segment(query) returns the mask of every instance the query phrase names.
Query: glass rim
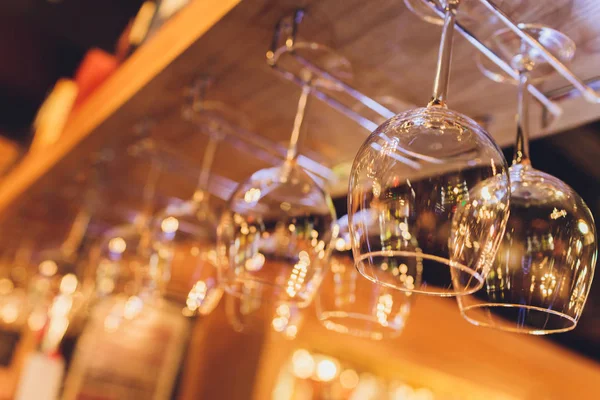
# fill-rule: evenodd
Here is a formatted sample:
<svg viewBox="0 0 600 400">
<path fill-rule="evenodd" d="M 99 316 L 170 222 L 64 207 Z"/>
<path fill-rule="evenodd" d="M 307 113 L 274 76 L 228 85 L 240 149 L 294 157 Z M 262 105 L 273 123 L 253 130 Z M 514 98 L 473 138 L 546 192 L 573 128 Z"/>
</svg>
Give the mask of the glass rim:
<svg viewBox="0 0 600 400">
<path fill-rule="evenodd" d="M 286 305 L 299 308 L 300 309 L 306 308 L 312 304 L 312 300 L 317 291 L 316 289 L 309 299 L 303 298 L 298 301 L 287 299 L 280 299 L 275 295 L 273 293 L 275 289 L 280 289 L 285 294 L 285 286 L 260 279 L 253 278 L 247 279 L 236 279 L 232 282 L 230 279 L 226 278 L 222 280 L 221 286 L 224 292 L 233 297 L 240 299 L 243 297 L 260 300 L 275 306 L 282 305 Z M 232 286 L 239 284 L 243 285 L 249 283 L 264 286 L 272 289 L 270 291 L 266 296 L 250 294 L 243 294 L 233 289 Z"/>
<path fill-rule="evenodd" d="M 382 286 L 408 293 L 412 293 L 440 297 L 451 297 L 471 295 L 483 288 L 485 282 L 484 277 L 479 273 L 471 268 L 452 260 L 442 257 L 420 252 L 418 252 L 392 250 L 386 251 L 378 251 L 362 253 L 357 256 L 354 254 L 354 263 L 355 267 L 360 273 L 364 277 L 374 283 Z M 465 273 L 476 279 L 477 285 L 467 290 L 455 290 L 452 285 L 452 290 L 442 291 L 444 290 L 423 290 L 415 288 L 411 289 L 390 284 L 377 279 L 364 273 L 359 265 L 364 264 L 363 260 L 373 256 L 384 256 L 388 257 L 403 256 L 416 256 L 447 265 L 451 269 L 453 268 Z"/>
<path fill-rule="evenodd" d="M 578 320 L 564 313 L 557 311 L 535 306 L 511 303 L 498 303 L 486 302 L 467 306 L 463 306 L 459 301 L 459 307 L 462 317 L 473 325 L 490 328 L 507 332 L 533 335 L 540 336 L 551 334 L 567 332 L 576 329 Z M 485 322 L 471 316 L 472 312 L 484 308 L 523 308 L 529 310 L 536 311 L 560 318 L 569 322 L 571 324 L 565 328 L 553 329 L 537 329 L 532 326 L 521 328 L 500 326 L 496 324 Z M 498 319 L 514 324 L 514 322 L 498 316 Z"/>
<path fill-rule="evenodd" d="M 326 329 L 339 333 L 346 334 L 362 338 L 366 338 L 374 340 L 378 340 L 389 339 L 397 337 L 401 334 L 404 329 L 404 324 L 398 328 L 383 325 L 377 320 L 375 316 L 357 312 L 348 312 L 336 310 L 326 311 L 318 310 L 318 318 L 321 323 Z M 374 323 L 373 329 L 369 329 L 351 328 L 344 324 L 331 321 L 331 319 L 341 319 L 365 322 L 370 322 Z"/>
</svg>

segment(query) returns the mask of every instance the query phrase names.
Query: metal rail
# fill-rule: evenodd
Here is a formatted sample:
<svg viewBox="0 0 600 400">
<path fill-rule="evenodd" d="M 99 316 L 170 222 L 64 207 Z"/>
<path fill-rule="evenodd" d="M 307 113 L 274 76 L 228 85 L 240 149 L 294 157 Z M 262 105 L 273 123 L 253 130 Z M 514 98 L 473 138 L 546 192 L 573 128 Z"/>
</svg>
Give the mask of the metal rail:
<svg viewBox="0 0 600 400">
<path fill-rule="evenodd" d="M 519 73 L 506 62 L 491 50 L 472 33 L 468 29 L 458 22 L 456 22 L 455 29 L 460 34 L 472 45 L 485 56 L 493 62 L 514 80 L 518 80 Z M 562 113 L 562 109 L 535 86 L 529 83 L 528 88 L 531 95 L 539 101 L 550 113 L 556 117 L 560 116 Z M 444 10 L 438 7 L 434 0 L 426 0 L 428 6 L 442 19 L 444 15 Z"/>
<path fill-rule="evenodd" d="M 552 54 L 536 39 L 523 30 L 520 25 L 511 20 L 504 12 L 489 0 L 479 0 L 484 6 L 527 44 L 537 49 L 549 64 L 563 77 L 572 84 L 575 89 L 579 91 L 586 100 L 591 103 L 600 103 L 600 96 L 593 88 L 589 86 L 574 74 L 568 67 Z"/>
</svg>

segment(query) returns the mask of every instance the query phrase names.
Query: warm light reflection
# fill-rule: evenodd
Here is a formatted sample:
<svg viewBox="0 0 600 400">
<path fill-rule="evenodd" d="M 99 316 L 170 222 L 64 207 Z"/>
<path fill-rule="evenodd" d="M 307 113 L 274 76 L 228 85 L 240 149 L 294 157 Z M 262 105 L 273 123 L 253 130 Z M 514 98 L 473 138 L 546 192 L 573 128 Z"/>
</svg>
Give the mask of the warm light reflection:
<svg viewBox="0 0 600 400">
<path fill-rule="evenodd" d="M 42 275 L 49 277 L 55 275 L 58 269 L 58 267 L 55 261 L 51 260 L 44 260 L 46 261 L 42 261 L 39 265 L 39 270 Z"/>
<path fill-rule="evenodd" d="M 161 222 L 161 230 L 165 233 L 169 234 L 171 233 L 175 233 L 179 228 L 179 222 L 177 218 L 171 216 L 166 218 Z"/>
<path fill-rule="evenodd" d="M 19 309 L 18 305 L 13 302 L 4 305 L 0 311 L 0 315 L 4 323 L 10 324 L 14 323 L 18 318 L 19 314 Z"/>
<path fill-rule="evenodd" d="M 116 237 L 109 240 L 108 245 L 109 251 L 116 254 L 122 254 L 126 249 L 127 245 L 124 239 L 120 237 Z"/>
<path fill-rule="evenodd" d="M 483 187 L 481 190 L 481 195 L 484 200 L 490 200 L 492 196 L 491 195 L 488 187 Z"/>
<path fill-rule="evenodd" d="M 315 366 L 314 360 L 311 354 L 305 350 L 301 349 L 296 351 L 295 351 L 292 357 L 292 366 L 294 375 L 301 379 L 306 379 L 310 378 L 313 374 Z"/>
<path fill-rule="evenodd" d="M 262 268 L 265 262 L 265 257 L 261 252 L 257 253 L 253 256 L 245 261 L 245 266 L 246 270 L 253 272 L 258 271 Z"/>
<path fill-rule="evenodd" d="M 207 284 L 203 281 L 197 281 L 194 285 L 190 291 L 187 298 L 186 303 L 187 308 L 191 311 L 195 311 L 199 308 L 206 297 L 208 289 Z"/>
<path fill-rule="evenodd" d="M 141 312 L 143 308 L 143 302 L 138 296 L 132 296 L 128 298 L 125 304 L 123 314 L 125 318 L 131 320 L 138 316 Z"/>
<path fill-rule="evenodd" d="M 566 210 L 559 210 L 556 208 L 555 207 L 550 215 L 551 219 L 553 219 L 555 220 L 562 217 L 566 217 L 567 215 L 567 214 Z"/>
<path fill-rule="evenodd" d="M 325 358 L 319 361 L 316 368 L 316 376 L 320 381 L 327 382 L 332 380 L 336 377 L 338 372 L 338 368 L 336 364 L 333 360 Z"/>
<path fill-rule="evenodd" d="M 260 199 L 261 195 L 261 190 L 257 188 L 250 188 L 244 195 L 244 201 L 247 203 L 255 203 Z"/>
<path fill-rule="evenodd" d="M 578 228 L 581 233 L 585 235 L 589 233 L 589 228 L 588 224 L 584 221 L 583 220 L 579 220 L 578 223 Z"/>
<path fill-rule="evenodd" d="M 7 295 L 11 293 L 14 288 L 14 284 L 13 284 L 12 280 L 11 280 L 7 278 L 3 278 L 1 279 L 0 280 L 0 295 Z"/>
<path fill-rule="evenodd" d="M 357 373 L 357 372 L 352 369 L 345 369 L 340 375 L 340 383 L 344 389 L 350 390 L 355 388 L 358 385 L 359 381 L 359 377 Z"/>
<path fill-rule="evenodd" d="M 366 399 L 411 400 L 432 400 L 437 397 L 430 388 L 416 386 L 397 380 L 390 381 L 384 378 L 365 371 L 360 372 L 348 365 L 342 364 L 339 359 L 321 354 L 312 354 L 303 348 L 294 352 L 288 368 L 282 369 L 272 394 L 272 400 L 289 399 L 312 399 L 321 398 L 323 393 L 328 393 L 327 398 L 336 399 L 361 400 Z"/>
<path fill-rule="evenodd" d="M 44 311 L 40 310 L 34 310 L 30 315 L 27 322 L 28 326 L 31 331 L 36 332 L 42 329 L 46 323 L 47 319 L 47 315 Z"/>
<path fill-rule="evenodd" d="M 73 274 L 67 274 L 61 279 L 60 288 L 60 293 L 69 295 L 74 293 L 77 288 L 78 284 L 78 280 L 76 276 Z"/>
<path fill-rule="evenodd" d="M 71 296 L 63 295 L 59 295 L 54 298 L 49 314 L 52 318 L 59 317 L 66 317 L 70 312 L 72 308 L 73 302 Z"/>
<path fill-rule="evenodd" d="M 293 268 L 289 279 L 287 283 L 286 292 L 290 297 L 294 297 L 297 293 L 301 289 L 306 277 L 308 266 L 310 265 L 310 261 L 307 253 L 303 251 L 300 254 L 298 263 L 295 264 Z M 304 257 L 302 253 L 307 254 Z"/>
<path fill-rule="evenodd" d="M 389 294 L 384 294 L 378 297 L 378 302 L 376 308 L 376 314 L 378 322 L 383 326 L 388 326 L 388 318 L 392 310 L 393 302 L 392 296 Z"/>
<path fill-rule="evenodd" d="M 108 332 L 110 333 L 114 332 L 119 329 L 120 323 L 120 319 L 118 316 L 110 314 L 105 318 L 104 323 L 104 329 Z"/>
<path fill-rule="evenodd" d="M 346 248 L 346 241 L 342 238 L 338 238 L 337 240 L 336 238 L 335 246 L 336 250 L 341 252 L 345 250 Z"/>
</svg>

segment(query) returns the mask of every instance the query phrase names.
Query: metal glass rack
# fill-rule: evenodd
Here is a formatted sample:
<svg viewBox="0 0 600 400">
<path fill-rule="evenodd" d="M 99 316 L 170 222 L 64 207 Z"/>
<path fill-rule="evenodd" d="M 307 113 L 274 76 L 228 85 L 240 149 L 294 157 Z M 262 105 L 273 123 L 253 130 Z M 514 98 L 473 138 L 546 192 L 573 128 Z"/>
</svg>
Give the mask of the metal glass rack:
<svg viewBox="0 0 600 400">
<path fill-rule="evenodd" d="M 396 114 L 379 102 L 356 89 L 341 80 L 328 71 L 316 65 L 295 51 L 301 48 L 308 49 L 317 49 L 326 47 L 320 44 L 312 42 L 302 42 L 297 40 L 298 28 L 305 14 L 304 9 L 298 9 L 292 15 L 281 18 L 275 29 L 270 50 L 266 54 L 267 63 L 282 77 L 300 86 L 306 85 L 306 78 L 283 67 L 278 61 L 283 54 L 289 54 L 309 72 L 312 77 L 317 77 L 330 83 L 330 87 L 345 93 L 386 120 Z M 544 108 L 544 120 L 547 120 L 546 115 L 551 114 L 555 119 L 562 114 L 562 108 L 555 102 L 580 95 L 587 101 L 591 103 L 600 103 L 600 95 L 593 89 L 600 86 L 600 78 L 595 78 L 584 82 L 578 77 L 566 66 L 552 55 L 542 44 L 522 29 L 520 25 L 511 20 L 504 12 L 489 0 L 476 0 L 483 4 L 498 20 L 502 22 L 526 43 L 538 50 L 547 61 L 570 85 L 548 93 L 544 93 L 533 84 L 529 84 L 528 89 L 531 94 Z M 329 95 L 318 87 L 313 87 L 311 93 L 315 96 L 354 121 L 369 131 L 376 129 L 379 124 L 359 113 L 347 105 Z M 490 49 L 463 25 L 457 22 L 456 29 L 466 40 L 513 79 L 517 79 L 519 73 Z M 433 11 L 443 18 L 444 11 L 438 0 L 423 0 Z"/>
</svg>

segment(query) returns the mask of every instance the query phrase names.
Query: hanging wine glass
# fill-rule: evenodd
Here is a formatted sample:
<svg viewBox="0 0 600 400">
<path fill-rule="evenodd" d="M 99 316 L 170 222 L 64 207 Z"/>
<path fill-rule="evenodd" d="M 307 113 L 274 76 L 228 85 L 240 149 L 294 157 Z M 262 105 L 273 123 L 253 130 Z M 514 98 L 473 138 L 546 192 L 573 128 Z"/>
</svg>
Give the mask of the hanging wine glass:
<svg viewBox="0 0 600 400">
<path fill-rule="evenodd" d="M 491 48 L 502 47 L 504 55 L 519 72 L 518 93 L 518 118 L 516 148 L 510 173 L 511 181 L 511 210 L 505 235 L 490 271 L 481 290 L 471 295 L 457 298 L 462 315 L 473 324 L 509 331 L 536 335 L 563 332 L 574 329 L 582 313 L 593 278 L 597 254 L 597 240 L 595 226 L 591 212 L 578 194 L 565 183 L 550 175 L 532 168 L 529 156 L 529 136 L 527 88 L 531 78 L 541 79 L 552 71 L 537 50 L 526 45 L 508 29 L 502 29 L 489 42 Z M 521 24 L 521 28 L 538 40 L 557 58 L 563 62 L 567 62 L 574 57 L 575 44 L 565 35 L 558 31 L 539 25 Z"/>
<path fill-rule="evenodd" d="M 244 286 L 255 282 L 262 293 L 252 293 L 268 299 L 274 303 L 283 302 L 303 307 L 309 305 L 319 286 L 328 261 L 331 241 L 334 236 L 335 213 L 329 194 L 316 183 L 312 176 L 297 164 L 298 141 L 311 88 L 307 83 L 302 89 L 286 158 L 283 164 L 277 167 L 257 171 L 247 180 L 239 185 L 230 198 L 221 219 L 218 232 L 219 246 L 219 255 L 224 261 L 219 264 L 220 277 L 227 291 L 232 295 L 240 297 L 244 295 Z"/>
<path fill-rule="evenodd" d="M 368 279 L 384 286 L 405 291 L 441 296 L 457 295 L 474 292 L 482 286 L 492 257 L 502 236 L 508 215 L 509 185 L 506 160 L 490 136 L 472 120 L 446 107 L 447 87 L 451 55 L 452 37 L 458 1 L 449 1 L 446 11 L 433 96 L 427 107 L 407 111 L 390 119 L 373 132 L 357 153 L 351 172 L 348 201 L 349 226 L 356 268 Z M 391 272 L 402 265 L 406 266 L 408 273 L 414 277 L 421 268 L 421 279 L 409 285 Z M 451 270 L 458 272 L 462 276 L 452 284 Z M 379 221 L 373 228 L 372 220 Z"/>
<path fill-rule="evenodd" d="M 161 265 L 158 269 L 164 271 L 168 276 L 173 268 L 188 268 L 193 265 L 192 281 L 194 285 L 181 292 L 187 292 L 187 297 L 184 302 L 186 306 L 183 311 L 185 316 L 202 315 L 208 315 L 218 304 L 223 292 L 218 282 L 216 242 L 216 232 L 218 220 L 211 208 L 209 201 L 210 194 L 208 189 L 211 166 L 213 162 L 218 143 L 221 139 L 219 132 L 214 131 L 209 133 L 209 138 L 205 151 L 197 186 L 191 199 L 180 204 L 171 205 L 156 215 L 152 235 L 153 240 L 152 253 L 150 259 L 151 264 Z"/>
<path fill-rule="evenodd" d="M 155 143 L 151 139 L 147 138 L 139 141 L 128 149 L 130 154 L 138 157 L 142 155 L 150 157 L 150 163 L 142 193 L 142 206 L 133 223 L 126 224 L 115 227 L 104 233 L 95 247 L 93 261 L 95 268 L 95 287 L 96 295 L 99 299 L 114 295 L 114 309 L 108 316 L 107 324 L 114 327 L 118 326 L 123 318 L 132 319 L 138 316 L 143 309 L 144 305 L 157 305 L 161 298 L 169 278 L 168 273 L 160 263 L 150 262 L 151 250 L 151 237 L 150 226 L 155 200 L 156 187 L 162 168 L 162 164 L 156 156 Z"/>
<path fill-rule="evenodd" d="M 335 248 L 331 260 L 331 267 L 326 273 L 320 290 L 316 297 L 315 302 L 318 318 L 327 329 L 342 333 L 375 340 L 397 337 L 402 332 L 411 307 L 411 292 L 406 293 L 376 284 L 362 277 L 356 269 L 352 260 L 350 238 L 348 227 L 348 217 L 344 216 L 337 222 L 341 232 L 335 242 Z M 403 264 L 392 269 L 391 273 L 408 286 L 419 285 L 420 275 L 410 275 L 407 266 Z M 373 220 L 371 224 L 376 225 L 378 220 Z"/>
<path fill-rule="evenodd" d="M 290 303 L 279 303 L 270 301 L 270 299 L 263 299 L 263 294 L 266 290 L 262 286 L 263 284 L 250 281 L 240 285 L 241 291 L 241 296 L 227 294 L 225 300 L 225 310 L 227 319 L 231 327 L 236 331 L 242 333 L 254 332 L 255 333 L 272 331 L 282 335 L 286 338 L 291 339 L 295 338 L 304 320 L 304 310 Z"/>
<path fill-rule="evenodd" d="M 40 252 L 37 256 L 37 270 L 29 283 L 29 297 L 31 312 L 29 319 L 29 326 L 33 329 L 39 329 L 43 332 L 41 344 L 42 350 L 46 352 L 52 352 L 56 350 L 70 326 L 85 307 L 90 295 L 89 284 L 86 280 L 86 266 L 83 249 L 86 235 L 94 211 L 97 205 L 96 200 L 97 196 L 95 179 L 90 179 L 91 187 L 85 191 L 84 203 L 73 220 L 66 238 L 59 247 L 50 249 Z"/>
<path fill-rule="evenodd" d="M 29 315 L 30 307 L 28 299 L 29 270 L 33 251 L 33 242 L 29 236 L 30 232 L 20 232 L 12 241 L 7 238 L 4 242 L 5 249 L 0 259 L 0 326 L 16 327 L 17 330 L 26 324 Z M 11 230 L 11 235 L 16 234 L 15 230 Z M 25 221 L 17 221 L 22 224 Z M 31 224 L 28 226 L 31 231 Z"/>
</svg>

